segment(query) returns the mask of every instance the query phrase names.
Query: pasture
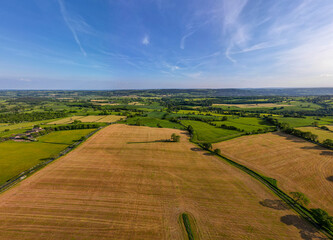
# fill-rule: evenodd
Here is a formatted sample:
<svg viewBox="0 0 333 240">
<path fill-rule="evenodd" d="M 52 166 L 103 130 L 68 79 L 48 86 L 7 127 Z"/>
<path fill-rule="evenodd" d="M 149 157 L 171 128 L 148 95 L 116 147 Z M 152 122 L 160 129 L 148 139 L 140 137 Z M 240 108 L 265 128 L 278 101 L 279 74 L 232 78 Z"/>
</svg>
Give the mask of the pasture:
<svg viewBox="0 0 333 240">
<path fill-rule="evenodd" d="M 265 108 L 282 107 L 287 107 L 291 106 L 287 104 L 269 103 L 259 103 L 255 104 L 213 104 L 214 107 L 225 106 L 229 107 L 244 108 Z"/>
<path fill-rule="evenodd" d="M 264 129 L 271 129 L 275 127 L 271 125 L 270 125 L 263 120 L 258 118 L 252 117 L 228 117 L 228 120 L 224 121 L 214 121 L 213 123 L 217 125 L 217 126 L 221 126 L 222 124 L 228 126 L 233 126 L 237 128 L 246 132 L 257 131 L 255 130 Z"/>
<path fill-rule="evenodd" d="M 152 127 L 160 127 L 167 128 L 180 129 L 184 129 L 184 128 L 181 124 L 177 123 L 162 119 L 147 117 L 136 117 L 132 118 L 129 118 L 124 122 L 130 125 L 136 125 Z"/>
<path fill-rule="evenodd" d="M 46 160 L 59 154 L 64 149 L 92 131 L 94 129 L 83 129 L 81 130 L 72 130 L 52 132 L 52 133 L 42 136 L 38 138 L 38 142 L 20 142 L 8 141 L 0 143 L 0 184 L 2 184 L 11 178 L 24 171 L 34 166 L 42 161 Z"/>
<path fill-rule="evenodd" d="M 333 212 L 333 189 L 332 185 L 333 171 L 333 151 L 321 147 L 296 137 L 280 133 L 269 133 L 265 134 L 246 136 L 216 144 L 213 147 L 221 149 L 222 154 L 264 175 L 276 179 L 280 188 L 286 192 L 297 191 L 304 193 L 311 200 L 310 207 L 315 208 L 321 208 L 327 210 L 332 216 Z"/>
<path fill-rule="evenodd" d="M 23 133 L 28 130 L 32 128 L 36 125 L 39 125 L 46 124 L 51 121 L 55 121 L 53 120 L 44 120 L 42 121 L 26 122 L 14 124 L 4 123 L 0 125 L 0 137 L 9 137 L 16 134 Z"/>
<path fill-rule="evenodd" d="M 301 127 L 296 129 L 303 131 L 304 132 L 310 132 L 318 136 L 318 140 L 319 142 L 323 142 L 324 140 L 329 139 L 333 140 L 333 132 L 325 130 L 315 127 Z"/>
<path fill-rule="evenodd" d="M 327 117 L 320 117 L 322 118 L 308 116 L 303 118 L 284 117 L 277 117 L 276 119 L 280 122 L 289 124 L 290 127 L 294 128 L 299 127 L 310 126 L 314 124 L 316 121 L 318 124 L 319 125 L 324 125 L 333 123 L 333 118 Z"/>
<path fill-rule="evenodd" d="M 75 150 L 64 157 L 59 159 L 0 196 L 0 239 L 35 239 L 62 240 L 80 239 L 184 239 L 184 228 L 178 220 L 184 212 L 196 223 L 196 234 L 203 239 L 300 239 L 305 235 L 316 237 L 315 230 L 290 210 L 286 209 L 263 185 L 237 169 L 202 151 L 188 141 L 185 133 L 177 130 L 142 127 L 114 124 L 100 131 Z M 177 143 L 160 141 L 170 137 L 173 132 L 181 135 L 181 142 Z"/>
<path fill-rule="evenodd" d="M 181 123 L 186 126 L 187 126 L 191 125 L 193 128 L 196 134 L 194 138 L 193 137 L 193 141 L 202 142 L 209 142 L 213 143 L 214 142 L 218 142 L 232 138 L 237 137 L 242 135 L 242 133 L 238 131 L 226 129 L 218 128 L 210 125 L 206 123 L 200 121 L 188 120 L 182 120 Z"/>
</svg>

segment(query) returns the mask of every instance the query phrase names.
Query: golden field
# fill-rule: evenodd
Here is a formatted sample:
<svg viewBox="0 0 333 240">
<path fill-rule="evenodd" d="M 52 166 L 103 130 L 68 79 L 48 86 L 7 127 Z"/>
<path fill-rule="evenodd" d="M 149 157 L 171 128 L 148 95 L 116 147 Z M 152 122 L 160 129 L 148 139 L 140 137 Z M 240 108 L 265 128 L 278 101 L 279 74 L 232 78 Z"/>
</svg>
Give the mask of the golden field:
<svg viewBox="0 0 333 240">
<path fill-rule="evenodd" d="M 213 147 L 221 149 L 222 154 L 264 175 L 277 179 L 279 187 L 286 192 L 297 191 L 304 193 L 311 200 L 310 207 L 315 208 L 322 208 L 333 215 L 333 151 L 321 147 L 296 137 L 280 133 L 268 133 L 265 134 L 246 136 L 216 144 Z"/>
<path fill-rule="evenodd" d="M 187 211 L 195 220 L 200 239 L 299 239 L 318 236 L 316 231 L 293 212 L 285 207 L 277 198 L 260 183 L 244 173 L 219 159 L 199 149 L 188 141 L 186 133 L 178 130 L 131 126 L 120 124 L 113 124 L 98 132 L 72 152 L 49 165 L 6 192 L 0 195 L 0 239 L 20 240 L 41 239 L 49 240 L 92 239 L 185 239 L 183 228 L 179 222 L 179 215 Z M 181 134 L 181 142 L 163 142 L 173 133 Z"/>
</svg>

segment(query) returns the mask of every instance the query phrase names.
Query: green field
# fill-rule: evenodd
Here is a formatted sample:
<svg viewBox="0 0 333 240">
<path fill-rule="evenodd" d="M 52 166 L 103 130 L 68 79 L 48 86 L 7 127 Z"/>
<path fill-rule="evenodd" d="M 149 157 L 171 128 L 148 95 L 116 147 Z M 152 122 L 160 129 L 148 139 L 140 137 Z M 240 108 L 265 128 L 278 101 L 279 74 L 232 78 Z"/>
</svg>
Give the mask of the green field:
<svg viewBox="0 0 333 240">
<path fill-rule="evenodd" d="M 228 120 L 224 121 L 214 121 L 213 123 L 217 125 L 218 126 L 224 125 L 229 126 L 233 126 L 246 132 L 256 131 L 260 129 L 265 129 L 269 128 L 270 129 L 275 128 L 271 125 L 270 125 L 263 120 L 258 118 L 252 117 L 228 117 Z"/>
<path fill-rule="evenodd" d="M 192 125 L 191 126 L 193 127 L 196 134 L 194 135 L 196 135 L 193 139 L 193 141 L 202 142 L 209 142 L 214 143 L 229 139 L 236 137 L 241 136 L 243 133 L 233 130 L 229 130 L 215 127 L 203 122 L 191 120 L 182 120 L 181 123 L 186 126 Z"/>
<path fill-rule="evenodd" d="M 71 130 L 55 132 L 42 136 L 38 138 L 38 142 L 20 142 L 8 141 L 0 143 L 0 184 L 2 184 L 11 178 L 24 171 L 43 161 L 56 156 L 63 150 L 76 141 L 85 136 L 95 129 L 84 129 L 82 130 Z"/>
<path fill-rule="evenodd" d="M 320 117 L 320 118 L 308 116 L 304 118 L 282 117 L 277 117 L 276 119 L 281 123 L 285 123 L 289 124 L 289 126 L 294 128 L 297 127 L 311 126 L 314 122 L 317 122 L 319 126 L 320 125 L 325 125 L 332 124 L 333 122 L 333 118 L 331 117 Z"/>
<path fill-rule="evenodd" d="M 316 127 L 299 127 L 301 128 L 296 128 L 304 132 L 310 132 L 318 136 L 318 140 L 319 142 L 323 142 L 324 140 L 329 139 L 333 140 L 333 132 L 326 130 L 321 129 Z"/>
<path fill-rule="evenodd" d="M 169 122 L 171 121 L 156 118 L 146 117 L 132 117 L 134 118 L 130 118 L 122 122 L 130 125 L 134 125 L 138 124 L 142 126 L 156 127 L 169 128 L 180 129 L 184 129 L 184 128 L 181 124 L 173 122 Z"/>
<path fill-rule="evenodd" d="M 23 133 L 28 130 L 32 128 L 36 125 L 40 125 L 45 124 L 51 121 L 54 121 L 54 119 L 52 119 L 50 120 L 39 121 L 33 122 L 28 122 L 13 124 L 1 124 L 0 127 L 0 137 L 9 137 L 16 134 Z M 9 130 L 10 131 L 5 131 L 5 130 Z"/>
</svg>

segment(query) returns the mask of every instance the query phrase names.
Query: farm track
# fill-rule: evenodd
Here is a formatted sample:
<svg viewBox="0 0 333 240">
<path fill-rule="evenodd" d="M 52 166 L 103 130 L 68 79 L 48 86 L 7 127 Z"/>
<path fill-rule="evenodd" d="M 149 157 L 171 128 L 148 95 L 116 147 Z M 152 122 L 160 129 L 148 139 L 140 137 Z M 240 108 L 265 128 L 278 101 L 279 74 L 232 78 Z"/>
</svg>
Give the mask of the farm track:
<svg viewBox="0 0 333 240">
<path fill-rule="evenodd" d="M 280 201 L 261 184 L 244 173 L 189 143 L 185 133 L 177 130 L 129 126 L 121 124 L 116 124 L 107 127 L 94 135 L 76 149 L 33 175 L 8 191 L 0 195 L 0 239 L 65 239 L 183 239 L 183 234 L 178 222 L 179 215 L 184 212 L 190 213 L 195 219 L 203 239 L 301 239 L 305 236 L 315 238 L 318 234 L 315 229 L 288 209 L 284 208 Z M 180 143 L 160 142 L 159 140 L 168 139 L 172 133 L 180 134 L 182 138 Z"/>
</svg>

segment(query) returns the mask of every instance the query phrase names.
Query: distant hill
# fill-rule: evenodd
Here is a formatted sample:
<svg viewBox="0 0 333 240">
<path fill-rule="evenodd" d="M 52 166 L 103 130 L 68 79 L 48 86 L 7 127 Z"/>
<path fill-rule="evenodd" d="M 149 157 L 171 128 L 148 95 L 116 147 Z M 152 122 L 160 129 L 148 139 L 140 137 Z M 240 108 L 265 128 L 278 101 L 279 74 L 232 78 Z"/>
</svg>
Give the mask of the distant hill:
<svg viewBox="0 0 333 240">
<path fill-rule="evenodd" d="M 103 96 L 105 97 L 112 96 L 165 96 L 200 97 L 230 97 L 265 96 L 310 96 L 333 95 L 333 88 L 250 88 L 239 89 L 236 88 L 232 89 L 158 89 L 136 90 L 0 90 L 0 97 L 17 97 L 21 98 L 26 97 L 57 97 L 90 96 Z"/>
</svg>

